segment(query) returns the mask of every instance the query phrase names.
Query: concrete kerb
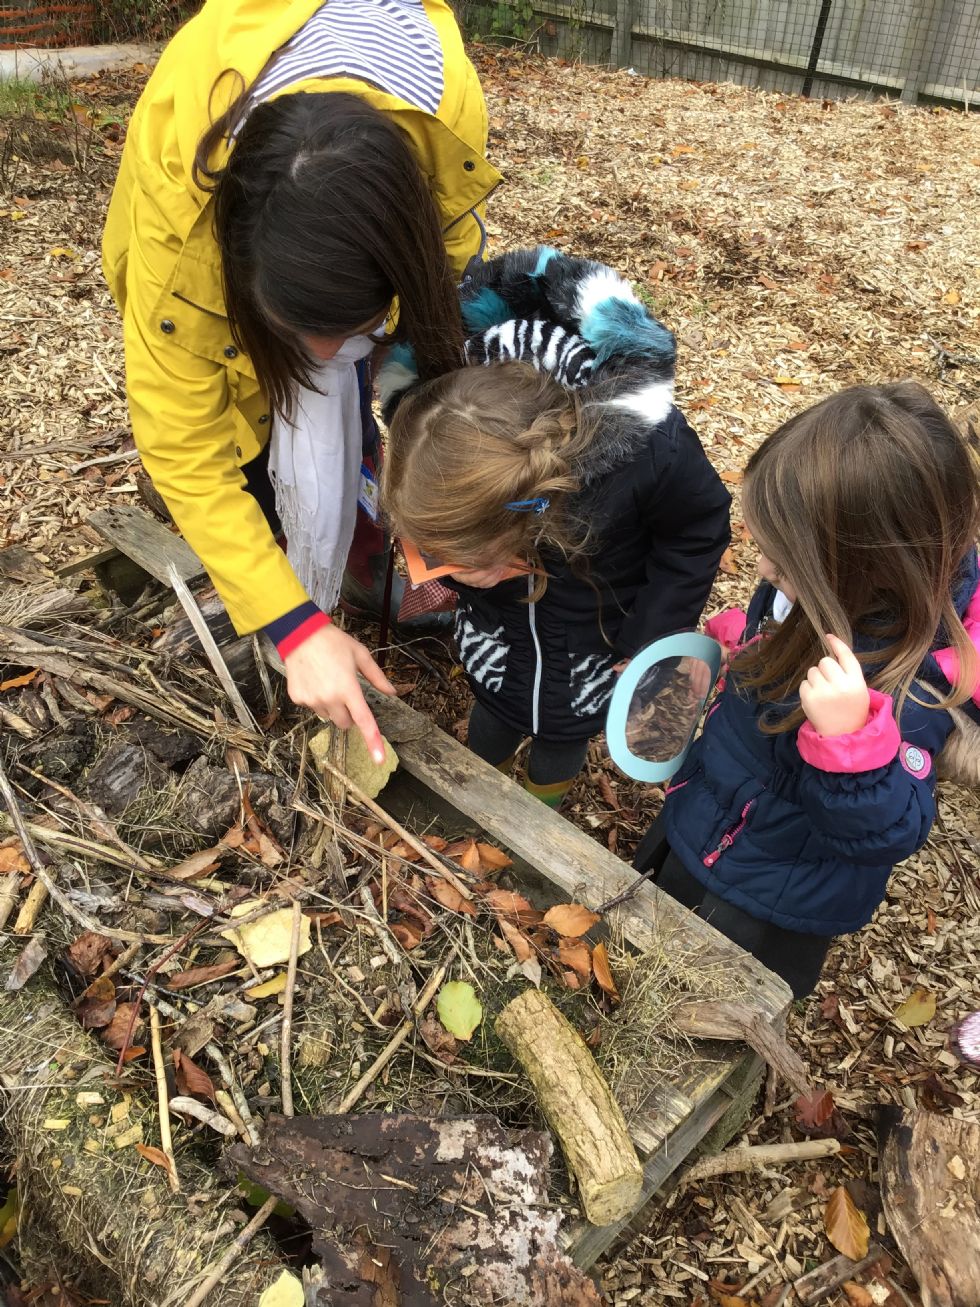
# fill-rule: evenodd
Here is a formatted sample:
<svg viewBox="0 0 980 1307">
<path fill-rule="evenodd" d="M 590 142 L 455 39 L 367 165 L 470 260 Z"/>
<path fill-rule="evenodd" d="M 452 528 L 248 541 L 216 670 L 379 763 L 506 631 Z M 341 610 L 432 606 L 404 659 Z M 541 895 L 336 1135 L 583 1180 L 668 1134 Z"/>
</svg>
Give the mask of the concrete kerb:
<svg viewBox="0 0 980 1307">
<path fill-rule="evenodd" d="M 107 71 L 120 71 L 139 64 L 153 65 L 159 57 L 161 46 L 136 43 L 51 49 L 24 47 L 0 51 L 0 81 L 41 82 L 54 76 L 76 79 Z"/>
</svg>

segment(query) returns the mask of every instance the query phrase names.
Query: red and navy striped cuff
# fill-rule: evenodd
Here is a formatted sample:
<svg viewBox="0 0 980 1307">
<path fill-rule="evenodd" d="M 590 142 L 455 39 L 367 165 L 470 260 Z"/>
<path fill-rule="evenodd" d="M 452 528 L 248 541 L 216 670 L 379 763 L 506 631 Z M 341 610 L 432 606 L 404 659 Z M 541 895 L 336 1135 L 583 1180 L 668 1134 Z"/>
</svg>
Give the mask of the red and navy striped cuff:
<svg viewBox="0 0 980 1307">
<path fill-rule="evenodd" d="M 331 618 L 320 610 L 314 602 L 306 601 L 266 626 L 265 631 L 275 645 L 281 657 L 285 658 L 317 631 L 322 629 L 331 622 Z"/>
</svg>

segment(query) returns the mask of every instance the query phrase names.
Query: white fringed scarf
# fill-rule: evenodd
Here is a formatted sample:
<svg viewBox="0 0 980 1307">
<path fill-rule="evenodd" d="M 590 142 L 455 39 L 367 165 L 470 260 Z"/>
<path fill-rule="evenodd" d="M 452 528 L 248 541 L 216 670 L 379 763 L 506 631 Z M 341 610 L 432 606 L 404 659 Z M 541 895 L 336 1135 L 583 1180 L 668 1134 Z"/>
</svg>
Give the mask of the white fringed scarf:
<svg viewBox="0 0 980 1307">
<path fill-rule="evenodd" d="M 276 418 L 271 436 L 269 470 L 275 491 L 276 505 L 286 539 L 288 560 L 312 600 L 327 614 L 336 606 L 356 523 L 363 441 L 360 389 L 356 364 L 370 354 L 378 342 L 365 335 L 347 339 L 333 359 L 318 365 L 312 375 L 318 389 L 299 388 L 291 420 Z"/>
</svg>

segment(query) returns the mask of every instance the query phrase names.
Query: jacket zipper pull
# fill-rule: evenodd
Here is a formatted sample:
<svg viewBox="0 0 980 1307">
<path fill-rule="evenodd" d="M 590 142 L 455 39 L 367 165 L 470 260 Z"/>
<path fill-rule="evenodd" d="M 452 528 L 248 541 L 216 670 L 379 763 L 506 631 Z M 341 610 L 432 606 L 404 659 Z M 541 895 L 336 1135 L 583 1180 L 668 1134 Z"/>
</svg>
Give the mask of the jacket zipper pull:
<svg viewBox="0 0 980 1307">
<path fill-rule="evenodd" d="M 704 857 L 702 861 L 705 867 L 712 868 L 723 853 L 734 844 L 735 840 L 745 826 L 749 814 L 756 800 L 750 800 L 743 808 L 740 819 L 736 826 L 725 832 L 719 844 L 715 850 Z"/>
</svg>

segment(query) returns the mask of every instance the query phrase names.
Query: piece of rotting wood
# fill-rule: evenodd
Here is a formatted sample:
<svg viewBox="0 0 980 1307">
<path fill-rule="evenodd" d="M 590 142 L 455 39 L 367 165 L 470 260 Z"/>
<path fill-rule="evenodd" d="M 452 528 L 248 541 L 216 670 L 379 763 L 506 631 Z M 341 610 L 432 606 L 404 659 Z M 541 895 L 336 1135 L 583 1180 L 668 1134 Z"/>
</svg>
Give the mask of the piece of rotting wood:
<svg viewBox="0 0 980 1307">
<path fill-rule="evenodd" d="M 543 1114 L 559 1140 L 577 1187 L 585 1216 L 593 1225 L 604 1226 L 630 1215 L 635 1210 L 642 1189 L 643 1173 L 619 1106 L 580 1035 L 542 992 L 531 988 L 510 1002 L 499 1015 L 495 1024 L 496 1032 L 528 1074 Z"/>
<path fill-rule="evenodd" d="M 171 585 L 169 567 L 174 565 L 181 579 L 188 583 L 202 579 L 206 573 L 201 561 L 185 541 L 143 510 L 129 505 L 117 505 L 91 514 L 87 522 L 123 554 L 137 564 L 145 572 L 164 585 Z"/>
<path fill-rule="evenodd" d="M 919 1284 L 923 1307 L 976 1307 L 980 1300 L 980 1125 L 924 1110 L 903 1111 L 896 1107 L 881 1108 L 878 1119 L 881 1194 L 884 1211 L 892 1235 Z"/>
<path fill-rule="evenodd" d="M 838 1255 L 796 1279 L 793 1283 L 794 1300 L 808 1307 L 831 1295 L 847 1281 L 854 1281 L 884 1256 L 884 1250 L 878 1243 L 871 1243 L 866 1257 L 857 1262 L 843 1254 Z"/>
<path fill-rule="evenodd" d="M 678 1006 L 672 1015 L 679 1030 L 693 1038 L 744 1041 L 801 1094 L 808 1095 L 814 1092 L 803 1061 L 760 1011 L 743 1003 L 720 1000 L 700 1000 Z"/>
<path fill-rule="evenodd" d="M 175 564 L 171 562 L 168 567 L 168 582 L 174 590 L 234 710 L 240 725 L 246 730 L 258 732 L 257 724 L 229 670 L 216 641 L 203 617 L 189 588 L 179 573 Z"/>
</svg>

